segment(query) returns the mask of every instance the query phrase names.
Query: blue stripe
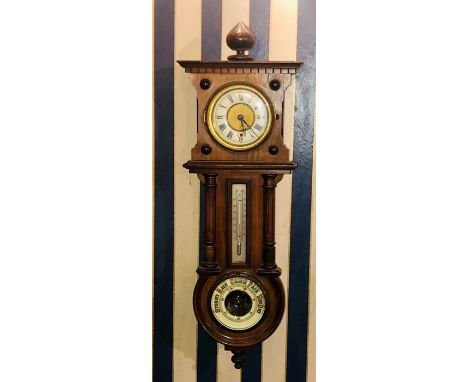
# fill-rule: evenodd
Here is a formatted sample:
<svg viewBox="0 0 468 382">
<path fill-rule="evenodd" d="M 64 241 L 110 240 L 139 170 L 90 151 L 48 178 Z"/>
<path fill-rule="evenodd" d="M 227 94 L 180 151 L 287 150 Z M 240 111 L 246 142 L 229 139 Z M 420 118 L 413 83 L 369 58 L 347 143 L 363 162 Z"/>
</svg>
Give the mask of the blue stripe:
<svg viewBox="0 0 468 382">
<path fill-rule="evenodd" d="M 221 60 L 221 25 L 222 15 L 221 0 L 202 0 L 202 60 Z M 200 325 L 198 325 L 197 358 L 197 382 L 216 382 L 217 360 L 217 342 L 206 333 Z M 200 185 L 200 223 L 199 252 L 200 262 L 203 257 L 204 227 L 204 211 L 205 207 L 204 198 L 204 186 Z"/>
<path fill-rule="evenodd" d="M 222 18 L 222 0 L 203 0 L 202 5 L 202 60 L 221 60 L 221 42 L 222 32 L 221 28 Z"/>
<path fill-rule="evenodd" d="M 216 342 L 208 335 L 200 325 L 198 325 L 198 340 L 197 363 L 197 382 L 207 382 L 216 381 L 217 361 L 217 346 Z"/>
<path fill-rule="evenodd" d="M 154 327 L 153 352 L 153 380 L 160 382 L 172 381 L 173 363 L 172 352 L 173 344 L 173 277 L 174 221 L 174 181 L 173 176 L 174 160 L 174 90 L 173 78 L 174 68 L 174 0 L 155 0 L 154 44 L 154 62 L 155 78 L 154 89 L 155 133 L 154 137 L 155 155 L 154 159 L 155 167 L 154 242 L 154 311 L 153 317 Z"/>
<path fill-rule="evenodd" d="M 269 39 L 270 17 L 270 0 L 250 0 L 250 17 L 249 26 L 256 36 L 257 42 L 251 51 L 256 60 L 268 60 L 269 56 Z"/>
<path fill-rule="evenodd" d="M 248 351 L 245 356 L 245 361 L 244 365 L 242 369 L 242 382 L 261 382 L 261 374 L 262 352 L 262 344 L 260 343 L 253 348 Z"/>
<path fill-rule="evenodd" d="M 315 0 L 299 0 L 298 17 L 297 60 L 304 61 L 304 66 L 299 70 L 296 85 L 296 102 L 294 152 L 294 160 L 299 164 L 299 168 L 293 173 L 292 192 L 291 241 L 289 284 L 289 302 L 295 302 L 288 305 L 287 370 L 287 382 L 305 382 L 307 373 L 308 294 L 309 284 L 311 209 L 313 129 L 314 118 L 313 118 L 315 98 Z"/>
</svg>

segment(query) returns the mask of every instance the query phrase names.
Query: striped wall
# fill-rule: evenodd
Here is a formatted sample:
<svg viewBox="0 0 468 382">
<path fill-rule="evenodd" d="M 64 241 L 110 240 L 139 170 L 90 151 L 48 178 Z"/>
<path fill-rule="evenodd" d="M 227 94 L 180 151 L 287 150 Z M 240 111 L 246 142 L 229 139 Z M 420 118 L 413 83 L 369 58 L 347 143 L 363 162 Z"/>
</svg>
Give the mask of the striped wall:
<svg viewBox="0 0 468 382">
<path fill-rule="evenodd" d="M 154 212 L 154 327 L 153 381 L 161 382 L 169 381 L 228 382 L 292 382 L 315 381 L 315 258 L 312 192 L 313 182 L 313 121 L 315 86 L 315 0 L 154 0 L 154 109 L 155 113 L 154 152 L 155 193 Z M 282 277 L 290 303 L 286 307 L 285 317 L 274 335 L 248 353 L 245 367 L 241 371 L 235 370 L 230 359 L 231 354 L 213 340 L 198 326 L 192 310 L 192 293 L 197 277 L 195 270 L 198 264 L 200 240 L 200 213 L 203 209 L 203 191 L 196 176 L 188 173 L 181 165 L 190 158 L 190 150 L 196 139 L 196 98 L 189 77 L 174 61 L 181 59 L 225 59 L 230 52 L 224 41 L 227 33 L 239 20 L 249 24 L 257 36 L 259 43 L 252 52 L 259 59 L 305 61 L 294 86 L 289 88 L 287 94 L 289 108 L 284 111 L 286 144 L 291 148 L 291 156 L 300 166 L 292 176 L 285 176 L 277 189 L 276 226 L 277 262 L 283 270 Z"/>
</svg>

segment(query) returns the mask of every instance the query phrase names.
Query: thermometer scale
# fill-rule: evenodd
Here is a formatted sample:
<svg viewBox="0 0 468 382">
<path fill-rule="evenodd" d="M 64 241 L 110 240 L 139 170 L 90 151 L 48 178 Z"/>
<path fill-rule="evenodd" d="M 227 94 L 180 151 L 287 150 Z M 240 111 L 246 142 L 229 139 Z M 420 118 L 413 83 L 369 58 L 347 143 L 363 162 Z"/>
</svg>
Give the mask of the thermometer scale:
<svg viewBox="0 0 468 382">
<path fill-rule="evenodd" d="M 232 186 L 232 202 L 231 204 L 232 208 L 231 235 L 232 241 L 231 250 L 231 263 L 246 263 L 246 217 L 247 213 L 246 209 L 247 203 L 247 199 L 246 184 L 238 184 L 234 183 Z"/>
</svg>

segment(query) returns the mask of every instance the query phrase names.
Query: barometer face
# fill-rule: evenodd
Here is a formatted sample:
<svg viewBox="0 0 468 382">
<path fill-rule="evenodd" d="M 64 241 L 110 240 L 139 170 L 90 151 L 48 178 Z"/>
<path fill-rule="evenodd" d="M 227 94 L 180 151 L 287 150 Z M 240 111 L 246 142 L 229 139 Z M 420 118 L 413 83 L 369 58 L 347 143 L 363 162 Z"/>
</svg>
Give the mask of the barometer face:
<svg viewBox="0 0 468 382">
<path fill-rule="evenodd" d="M 229 329 L 239 331 L 251 328 L 261 321 L 266 309 L 264 292 L 258 283 L 248 278 L 241 276 L 233 276 L 222 281 L 216 286 L 212 294 L 211 301 L 211 309 L 214 316 L 220 324 Z"/>
<path fill-rule="evenodd" d="M 260 144 L 267 136 L 271 129 L 272 123 L 272 108 L 267 98 L 257 89 L 251 86 L 240 84 L 224 87 L 214 95 L 208 106 L 207 113 L 207 124 L 210 132 L 214 139 L 223 146 L 233 150 L 241 151 L 250 149 Z"/>
</svg>

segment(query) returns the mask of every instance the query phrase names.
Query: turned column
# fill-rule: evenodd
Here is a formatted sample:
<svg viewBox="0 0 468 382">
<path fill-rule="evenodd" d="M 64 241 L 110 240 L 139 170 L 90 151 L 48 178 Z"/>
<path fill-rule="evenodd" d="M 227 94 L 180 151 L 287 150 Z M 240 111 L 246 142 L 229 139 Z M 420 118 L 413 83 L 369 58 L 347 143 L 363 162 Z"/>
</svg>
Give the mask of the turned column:
<svg viewBox="0 0 468 382">
<path fill-rule="evenodd" d="M 258 274 L 273 277 L 278 277 L 281 273 L 281 269 L 276 265 L 275 243 L 275 191 L 277 174 L 263 174 L 263 238 L 262 263 L 260 267 L 257 271 Z"/>
<path fill-rule="evenodd" d="M 220 271 L 216 257 L 216 182 L 216 174 L 209 173 L 207 174 L 203 174 L 204 178 L 205 194 L 205 231 L 204 254 L 202 263 L 196 272 L 201 273 L 217 273 Z"/>
</svg>

